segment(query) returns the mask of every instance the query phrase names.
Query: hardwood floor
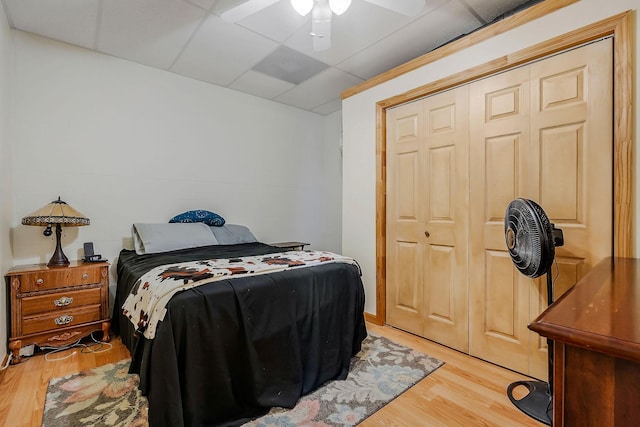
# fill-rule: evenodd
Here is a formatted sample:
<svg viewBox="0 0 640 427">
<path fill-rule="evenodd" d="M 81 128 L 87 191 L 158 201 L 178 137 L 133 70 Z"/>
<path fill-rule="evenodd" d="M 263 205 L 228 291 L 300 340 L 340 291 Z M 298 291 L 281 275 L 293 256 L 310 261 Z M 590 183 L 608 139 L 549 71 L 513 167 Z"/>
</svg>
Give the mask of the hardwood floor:
<svg viewBox="0 0 640 427">
<path fill-rule="evenodd" d="M 444 365 L 360 424 L 362 427 L 423 426 L 535 426 L 540 427 L 544 425 L 524 414 L 511 403 L 506 394 L 506 388 L 512 382 L 528 378 L 523 375 L 480 360 L 424 339 L 387 326 L 381 327 L 367 323 L 368 332 L 385 336 L 393 341 L 406 346 L 443 361 Z"/>
<path fill-rule="evenodd" d="M 444 365 L 362 423 L 361 427 L 390 426 L 543 426 L 523 414 L 511 404 L 505 392 L 507 385 L 515 380 L 526 379 L 523 375 L 504 369 L 396 329 L 368 324 L 368 330 L 397 342 L 444 361 Z M 77 348 L 56 354 L 55 358 L 69 357 L 63 360 L 47 361 L 43 355 L 34 356 L 17 365 L 11 366 L 0 374 L 0 425 L 8 427 L 19 426 L 40 426 L 48 381 L 52 378 L 58 377 L 110 363 L 129 357 L 129 353 L 117 337 L 111 341 L 112 348 L 107 351 L 96 353 L 86 353 Z"/>
<path fill-rule="evenodd" d="M 119 338 L 112 338 L 110 350 L 91 353 L 85 352 L 80 348 L 74 348 L 49 355 L 49 359 L 62 359 L 53 361 L 46 361 L 44 355 L 40 354 L 27 358 L 17 365 L 12 365 L 3 372 L 0 381 L 0 426 L 11 427 L 41 426 L 47 387 L 50 379 L 67 375 L 124 359 L 129 357 L 129 352 L 121 342 Z M 102 349 L 106 349 L 109 345 L 103 344 Z M 96 345 L 93 350 L 100 350 Z"/>
</svg>

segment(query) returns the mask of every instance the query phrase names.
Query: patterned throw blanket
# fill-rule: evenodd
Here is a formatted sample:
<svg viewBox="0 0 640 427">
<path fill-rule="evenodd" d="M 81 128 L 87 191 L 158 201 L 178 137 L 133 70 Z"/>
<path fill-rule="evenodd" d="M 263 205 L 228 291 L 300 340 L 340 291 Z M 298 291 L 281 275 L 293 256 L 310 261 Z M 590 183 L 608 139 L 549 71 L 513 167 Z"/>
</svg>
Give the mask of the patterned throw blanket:
<svg viewBox="0 0 640 427">
<path fill-rule="evenodd" d="M 176 293 L 218 280 L 245 276 L 262 274 L 294 268 L 308 267 L 324 263 L 335 262 L 347 263 L 357 265 L 355 259 L 325 251 L 293 251 L 256 256 L 250 256 L 227 259 L 217 259 L 193 261 L 159 266 L 147 272 L 137 281 L 122 307 L 123 313 L 135 326 L 137 331 L 149 339 L 154 339 L 158 323 L 164 318 L 166 312 L 166 306 L 172 296 Z"/>
</svg>

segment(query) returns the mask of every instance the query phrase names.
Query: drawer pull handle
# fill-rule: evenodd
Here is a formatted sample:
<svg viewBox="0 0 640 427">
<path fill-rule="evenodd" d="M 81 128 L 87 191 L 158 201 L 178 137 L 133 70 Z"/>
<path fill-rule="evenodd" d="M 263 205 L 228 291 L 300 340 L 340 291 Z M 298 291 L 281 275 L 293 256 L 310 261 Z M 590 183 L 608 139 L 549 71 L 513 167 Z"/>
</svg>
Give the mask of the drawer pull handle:
<svg viewBox="0 0 640 427">
<path fill-rule="evenodd" d="M 82 274 L 82 279 L 84 280 L 88 279 L 89 275 L 89 274 L 85 272 L 85 273 Z"/>
<path fill-rule="evenodd" d="M 58 325 L 64 325 L 68 324 L 73 321 L 73 316 L 67 315 L 62 315 L 54 320 L 55 324 Z"/>
<path fill-rule="evenodd" d="M 64 296 L 54 301 L 54 305 L 58 307 L 62 307 L 70 305 L 73 301 L 73 297 L 68 297 Z"/>
<path fill-rule="evenodd" d="M 40 278 L 36 280 L 35 285 L 38 286 L 42 286 L 44 284 L 44 280 Z"/>
</svg>

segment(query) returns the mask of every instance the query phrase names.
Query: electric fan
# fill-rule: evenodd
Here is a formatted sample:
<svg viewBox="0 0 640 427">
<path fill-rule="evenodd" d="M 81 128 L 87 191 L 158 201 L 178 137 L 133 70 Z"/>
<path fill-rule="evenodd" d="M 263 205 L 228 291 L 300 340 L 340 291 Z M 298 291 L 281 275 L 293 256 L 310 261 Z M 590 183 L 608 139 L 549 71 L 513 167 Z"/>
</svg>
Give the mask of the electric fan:
<svg viewBox="0 0 640 427">
<path fill-rule="evenodd" d="M 549 220 L 543 209 L 534 201 L 522 198 L 517 198 L 510 202 L 505 212 L 505 238 L 507 247 L 512 260 L 519 272 L 531 278 L 536 278 L 546 274 L 548 305 L 553 303 L 553 281 L 551 273 L 551 269 L 555 256 L 555 247 L 564 245 L 562 230 L 556 228 Z M 518 381 L 510 384 L 507 389 L 508 397 L 515 406 L 529 416 L 547 425 L 551 425 L 552 415 L 553 371 L 553 341 L 547 338 L 548 352 L 548 383 L 540 381 Z M 520 400 L 514 398 L 513 391 L 517 386 L 523 386 L 530 392 Z"/>
</svg>

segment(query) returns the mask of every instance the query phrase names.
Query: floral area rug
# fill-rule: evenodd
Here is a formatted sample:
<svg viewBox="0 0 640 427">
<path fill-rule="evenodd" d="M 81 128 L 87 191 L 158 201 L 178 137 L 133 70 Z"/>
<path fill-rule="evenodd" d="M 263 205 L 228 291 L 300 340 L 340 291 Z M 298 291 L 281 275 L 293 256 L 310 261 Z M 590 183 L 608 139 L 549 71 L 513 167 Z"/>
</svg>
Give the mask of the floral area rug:
<svg viewBox="0 0 640 427">
<path fill-rule="evenodd" d="M 352 358 L 349 375 L 345 380 L 332 381 L 301 399 L 293 409 L 274 408 L 267 414 L 245 425 L 252 427 L 289 426 L 293 427 L 302 425 L 315 427 L 336 426 L 354 426 L 381 408 L 403 392 L 441 366 L 443 362 L 373 334 L 369 334 L 363 343 L 362 351 Z M 128 374 L 129 359 L 115 364 L 107 365 L 90 370 L 51 380 L 48 387 L 42 426 L 46 427 L 79 426 L 148 426 L 147 415 L 147 402 L 138 389 L 138 376 Z"/>
<path fill-rule="evenodd" d="M 47 391 L 42 426 L 50 427 L 91 426 L 108 426 L 135 427 L 148 426 L 147 409 L 147 399 L 143 397 L 138 389 L 139 377 L 128 373 L 130 360 L 126 359 L 114 364 L 110 364 L 89 370 L 50 380 Z"/>
<path fill-rule="evenodd" d="M 351 361 L 349 374 L 345 380 L 332 381 L 313 392 L 301 398 L 293 409 L 274 408 L 266 415 L 245 425 L 252 427 L 293 427 L 302 425 L 312 427 L 339 426 L 354 426 L 387 404 L 396 397 L 441 366 L 443 362 L 393 342 L 385 338 L 370 333 L 363 343 L 362 350 Z"/>
</svg>

